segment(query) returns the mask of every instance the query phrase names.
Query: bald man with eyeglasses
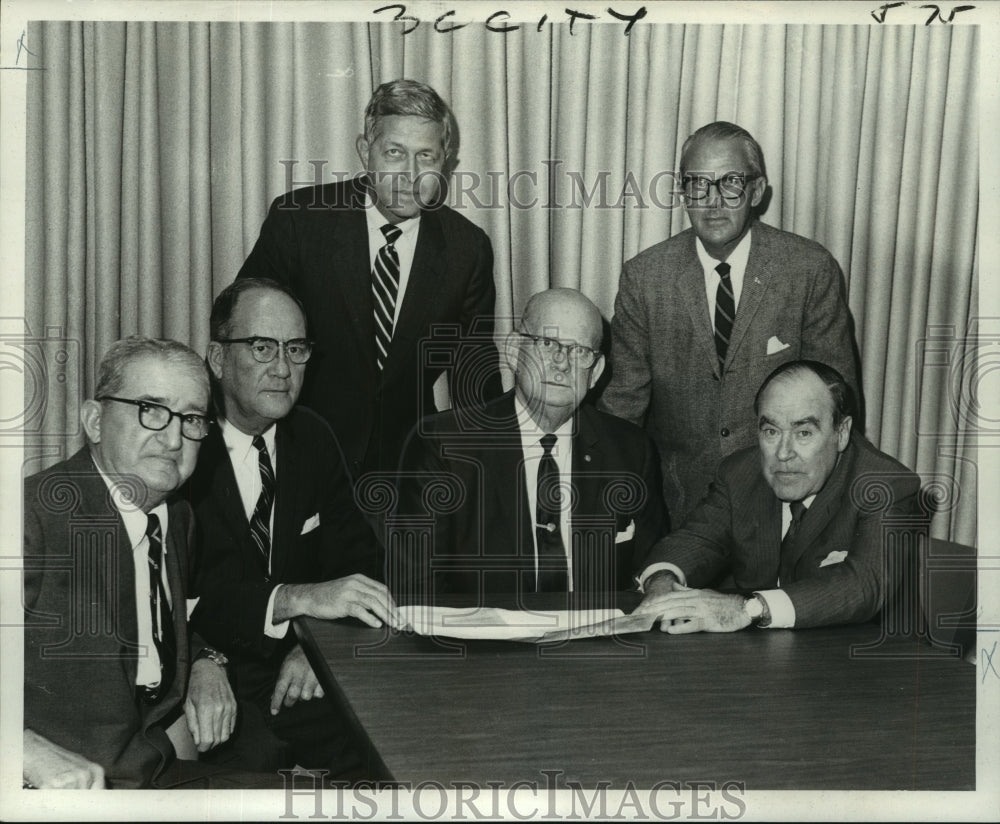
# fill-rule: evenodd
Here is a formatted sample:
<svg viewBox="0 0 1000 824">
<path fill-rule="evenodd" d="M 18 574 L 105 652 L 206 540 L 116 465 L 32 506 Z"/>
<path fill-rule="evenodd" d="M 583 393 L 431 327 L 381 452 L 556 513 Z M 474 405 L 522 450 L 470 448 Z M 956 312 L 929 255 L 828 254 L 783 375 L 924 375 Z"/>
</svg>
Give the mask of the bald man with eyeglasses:
<svg viewBox="0 0 1000 824">
<path fill-rule="evenodd" d="M 683 201 L 692 227 L 645 250 L 624 264 L 612 321 L 611 378 L 597 406 L 644 427 L 657 446 L 662 466 L 664 495 L 673 529 L 679 527 L 706 492 L 721 458 L 756 443 L 752 404 L 757 389 L 773 368 L 793 359 L 816 359 L 834 367 L 857 394 L 856 355 L 843 275 L 835 258 L 817 242 L 772 227 L 759 220 L 768 186 L 762 149 L 750 133 L 736 124 L 720 121 L 699 128 L 683 144 L 680 162 Z"/>
<path fill-rule="evenodd" d="M 630 589 L 639 564 L 665 528 L 657 465 L 650 441 L 639 428 L 583 403 L 604 369 L 602 314 L 587 297 L 574 289 L 559 288 L 538 293 L 529 300 L 519 323 L 505 340 L 504 355 L 515 376 L 514 390 L 483 406 L 427 417 L 415 429 L 406 444 L 400 470 L 397 528 L 434 526 L 427 557 L 403 553 L 421 547 L 420 540 L 394 542 L 387 569 L 387 579 L 400 603 L 435 603 L 454 595 L 474 596 L 478 604 L 509 604 L 511 594 L 555 593 L 580 606 L 581 599 Z"/>
<path fill-rule="evenodd" d="M 396 623 L 394 603 L 381 579 L 383 560 L 373 532 L 354 503 L 352 487 L 339 445 L 327 423 L 307 408 L 296 406 L 312 347 L 301 302 L 285 285 L 273 280 L 246 278 L 235 281 L 220 294 L 213 305 L 207 354 L 218 424 L 205 442 L 187 492 L 195 510 L 201 553 L 196 575 L 199 601 L 191 622 L 231 661 L 243 715 L 232 744 L 212 756 L 242 769 L 263 770 L 294 766 L 328 770 L 332 778 L 359 767 L 342 717 L 326 698 L 289 622 L 300 615 L 330 619 L 354 617 L 375 628 Z"/>
</svg>

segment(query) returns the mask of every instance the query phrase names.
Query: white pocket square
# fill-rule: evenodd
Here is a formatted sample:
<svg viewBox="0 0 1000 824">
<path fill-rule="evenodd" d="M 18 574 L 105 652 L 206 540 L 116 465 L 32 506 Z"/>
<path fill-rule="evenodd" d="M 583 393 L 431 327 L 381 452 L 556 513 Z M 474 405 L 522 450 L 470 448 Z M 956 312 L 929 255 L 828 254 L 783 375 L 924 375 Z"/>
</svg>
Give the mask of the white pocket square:
<svg viewBox="0 0 1000 824">
<path fill-rule="evenodd" d="M 320 526 L 320 518 L 318 513 L 305 520 L 300 533 L 302 535 L 309 533 Z"/>
<path fill-rule="evenodd" d="M 847 556 L 848 552 L 846 551 L 831 551 L 828 556 L 826 556 L 820 564 L 820 568 L 830 565 L 843 562 Z"/>
<path fill-rule="evenodd" d="M 781 342 L 777 336 L 771 336 L 767 342 L 766 349 L 766 355 L 772 355 L 789 348 L 790 344 Z"/>
<path fill-rule="evenodd" d="M 634 537 L 635 527 L 635 521 L 631 520 L 625 530 L 618 532 L 615 537 L 615 542 L 616 544 L 628 541 Z"/>
</svg>

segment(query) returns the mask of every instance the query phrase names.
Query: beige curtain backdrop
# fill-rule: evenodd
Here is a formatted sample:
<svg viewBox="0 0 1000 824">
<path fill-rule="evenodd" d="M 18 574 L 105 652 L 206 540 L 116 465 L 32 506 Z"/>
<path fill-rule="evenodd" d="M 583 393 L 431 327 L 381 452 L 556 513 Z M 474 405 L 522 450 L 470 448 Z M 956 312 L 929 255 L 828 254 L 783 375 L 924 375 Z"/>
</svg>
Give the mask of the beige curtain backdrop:
<svg viewBox="0 0 1000 824">
<path fill-rule="evenodd" d="M 232 279 L 255 240 L 270 200 L 287 189 L 360 171 L 354 145 L 368 97 L 377 83 L 404 75 L 431 83 L 452 104 L 461 128 L 460 158 L 450 200 L 493 238 L 500 332 L 534 292 L 551 285 L 578 286 L 610 318 L 622 263 L 638 251 L 688 226 L 670 175 L 684 137 L 708 121 L 727 118 L 747 127 L 763 145 L 771 190 L 764 221 L 823 242 L 844 267 L 862 360 L 867 432 L 874 443 L 916 470 L 941 501 L 933 534 L 974 545 L 976 538 L 975 418 L 966 413 L 976 378 L 970 335 L 977 313 L 978 115 L 978 31 L 972 27 L 637 25 L 626 38 L 623 24 L 528 26 L 504 36 L 472 26 L 444 36 L 426 25 L 403 37 L 400 24 L 41 23 L 30 25 L 27 39 L 45 71 L 30 72 L 28 96 L 26 318 L 32 331 L 56 327 L 80 348 L 82 379 L 49 383 L 43 427 L 69 452 L 83 442 L 75 422 L 80 398 L 92 392 L 98 357 L 113 340 L 135 333 L 176 338 L 204 351 L 211 300 Z"/>
</svg>

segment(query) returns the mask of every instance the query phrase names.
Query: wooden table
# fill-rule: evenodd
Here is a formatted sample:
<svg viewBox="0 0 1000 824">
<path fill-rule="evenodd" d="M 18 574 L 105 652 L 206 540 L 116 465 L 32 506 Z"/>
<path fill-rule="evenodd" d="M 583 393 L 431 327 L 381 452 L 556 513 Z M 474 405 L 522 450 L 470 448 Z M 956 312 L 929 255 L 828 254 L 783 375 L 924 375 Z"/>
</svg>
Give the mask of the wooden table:
<svg viewBox="0 0 1000 824">
<path fill-rule="evenodd" d="M 381 778 L 402 781 L 534 782 L 547 787 L 546 771 L 557 774 L 557 785 L 579 781 L 581 785 L 650 788 L 662 781 L 739 781 L 749 790 L 809 789 L 906 790 L 972 789 L 975 785 L 975 668 L 908 640 L 886 644 L 877 655 L 852 655 L 852 646 L 877 641 L 875 625 L 811 630 L 746 630 L 735 634 L 666 636 L 658 632 L 578 641 L 555 647 L 500 641 L 465 641 L 446 646 L 426 637 L 372 630 L 355 623 L 298 619 L 298 630 L 325 690 L 340 701 L 365 741 Z"/>
</svg>

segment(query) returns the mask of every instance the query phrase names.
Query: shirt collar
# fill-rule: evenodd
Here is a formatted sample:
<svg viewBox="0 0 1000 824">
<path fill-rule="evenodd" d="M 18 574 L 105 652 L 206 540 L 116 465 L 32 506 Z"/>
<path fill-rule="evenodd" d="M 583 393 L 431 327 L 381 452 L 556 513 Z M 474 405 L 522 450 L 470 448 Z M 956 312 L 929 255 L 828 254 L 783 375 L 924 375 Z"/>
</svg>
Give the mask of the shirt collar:
<svg viewBox="0 0 1000 824">
<path fill-rule="evenodd" d="M 370 192 L 366 192 L 364 205 L 368 231 L 377 233 L 384 238 L 381 228 L 389 222 L 376 206 Z M 407 237 L 419 228 L 419 217 L 413 217 L 394 224 L 402 233 L 402 237 Z"/>
<path fill-rule="evenodd" d="M 252 450 L 255 462 L 257 453 L 253 444 L 254 436 L 243 432 L 223 418 L 218 418 L 218 425 L 227 448 L 233 459 L 240 462 L 246 461 Z M 272 424 L 262 435 L 270 457 L 274 459 L 275 455 L 276 424 Z"/>
<path fill-rule="evenodd" d="M 538 427 L 527 408 L 515 393 L 514 398 L 515 412 L 521 439 L 522 447 L 525 452 L 538 446 L 540 439 L 546 434 Z M 554 433 L 558 438 L 572 439 L 574 428 L 574 417 L 571 417 L 556 429 Z"/>
<path fill-rule="evenodd" d="M 748 261 L 751 245 L 752 227 L 726 259 L 731 268 L 738 271 L 744 271 Z M 711 256 L 705 248 L 700 238 L 696 236 L 695 241 L 697 254 L 703 268 L 707 270 L 715 270 L 720 261 Z"/>
<path fill-rule="evenodd" d="M 131 499 L 132 487 L 128 484 L 117 483 L 102 470 L 92 453 L 91 457 L 100 476 L 108 488 L 110 499 L 121 516 L 128 537 L 133 550 L 137 548 L 145 538 L 148 519 L 148 515 L 141 510 Z M 168 528 L 168 507 L 164 500 L 151 510 L 149 515 L 156 515 L 159 519 L 162 536 L 166 536 Z M 167 541 L 163 540 L 163 553 L 167 552 Z"/>
</svg>

